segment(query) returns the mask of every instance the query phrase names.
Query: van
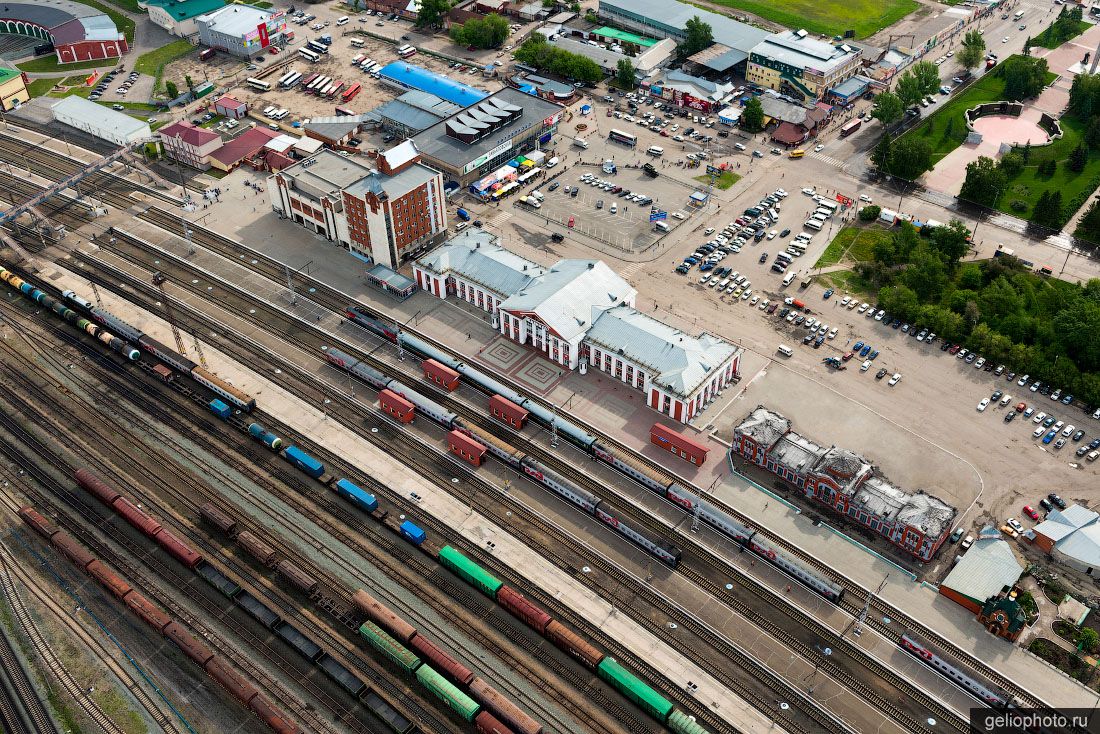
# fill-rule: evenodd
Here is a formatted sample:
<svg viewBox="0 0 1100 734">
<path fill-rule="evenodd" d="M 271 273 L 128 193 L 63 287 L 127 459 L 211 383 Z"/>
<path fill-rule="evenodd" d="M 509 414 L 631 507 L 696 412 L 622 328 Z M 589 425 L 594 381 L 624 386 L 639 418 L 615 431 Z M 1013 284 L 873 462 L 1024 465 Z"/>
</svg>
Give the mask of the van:
<svg viewBox="0 0 1100 734">
<path fill-rule="evenodd" d="M 559 162 L 559 157 L 552 157 L 546 162 L 545 167 L 547 169 L 555 167 Z"/>
<path fill-rule="evenodd" d="M 468 223 L 463 221 L 456 224 L 455 227 L 455 232 L 460 232 L 465 229 L 468 225 Z"/>
<path fill-rule="evenodd" d="M 586 149 L 589 147 L 588 142 L 581 138 L 574 138 L 573 143 L 574 146 L 582 149 Z"/>
<path fill-rule="evenodd" d="M 793 282 L 796 277 L 796 273 L 792 272 L 791 273 L 787 273 L 782 282 L 784 286 L 789 286 Z"/>
<path fill-rule="evenodd" d="M 822 200 L 818 202 L 818 208 L 824 208 L 828 209 L 832 212 L 835 213 L 840 206 L 834 201 L 826 199 L 822 199 Z"/>
<path fill-rule="evenodd" d="M 336 22 L 336 26 L 341 26 L 347 24 L 349 21 L 349 16 L 341 16 Z"/>
<path fill-rule="evenodd" d="M 777 352 L 787 357 L 791 357 L 793 354 L 793 350 L 788 346 L 780 344 L 777 349 Z"/>
<path fill-rule="evenodd" d="M 362 48 L 364 45 L 364 41 L 361 39 L 352 39 L 350 42 L 350 46 L 354 48 Z"/>
<path fill-rule="evenodd" d="M 646 153 L 651 156 L 658 157 L 662 156 L 664 151 L 662 147 L 658 146 L 652 146 L 647 149 Z"/>
<path fill-rule="evenodd" d="M 789 152 L 789 156 L 791 159 L 804 157 L 806 151 L 802 149 L 796 149 Z"/>
<path fill-rule="evenodd" d="M 656 221 L 654 224 L 654 228 L 662 232 L 669 232 L 670 228 L 668 224 L 662 221 Z"/>
<path fill-rule="evenodd" d="M 803 226 L 807 228 L 819 231 L 822 229 L 822 222 L 819 220 L 812 219 L 806 221 Z"/>
</svg>

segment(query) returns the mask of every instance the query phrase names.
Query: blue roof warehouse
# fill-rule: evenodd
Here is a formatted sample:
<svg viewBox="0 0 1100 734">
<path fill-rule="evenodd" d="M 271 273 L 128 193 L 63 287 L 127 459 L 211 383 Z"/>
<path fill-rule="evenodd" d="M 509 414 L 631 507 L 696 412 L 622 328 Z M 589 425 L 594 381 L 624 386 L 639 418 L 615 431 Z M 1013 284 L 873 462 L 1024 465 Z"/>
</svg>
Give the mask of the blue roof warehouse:
<svg viewBox="0 0 1100 734">
<path fill-rule="evenodd" d="M 444 76 L 404 62 L 398 61 L 387 65 L 378 71 L 381 81 L 397 88 L 426 92 L 446 101 L 465 107 L 472 105 L 489 96 L 489 93 L 450 79 Z"/>
</svg>

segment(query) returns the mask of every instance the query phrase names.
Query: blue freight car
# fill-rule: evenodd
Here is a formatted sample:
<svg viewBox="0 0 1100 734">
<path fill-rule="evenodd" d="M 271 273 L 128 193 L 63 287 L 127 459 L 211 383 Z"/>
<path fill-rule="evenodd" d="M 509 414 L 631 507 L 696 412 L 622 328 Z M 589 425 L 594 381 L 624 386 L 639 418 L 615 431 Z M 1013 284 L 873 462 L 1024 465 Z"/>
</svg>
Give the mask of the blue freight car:
<svg viewBox="0 0 1100 734">
<path fill-rule="evenodd" d="M 265 431 L 261 425 L 257 423 L 251 423 L 248 428 L 250 435 L 263 443 L 273 450 L 279 450 L 282 445 L 281 439 L 269 432 Z"/>
<path fill-rule="evenodd" d="M 210 410 L 216 415 L 223 419 L 228 419 L 232 414 L 231 408 L 225 403 L 218 399 L 210 400 L 209 406 Z"/>
<path fill-rule="evenodd" d="M 324 467 L 319 461 L 295 446 L 291 446 L 285 450 L 284 455 L 287 460 L 309 476 L 316 479 L 321 477 L 324 472 Z"/>
<path fill-rule="evenodd" d="M 372 512 L 376 509 L 378 504 L 376 498 L 345 478 L 336 481 L 335 487 L 338 494 L 346 499 L 353 504 L 367 512 Z"/>
<path fill-rule="evenodd" d="M 415 545 L 421 545 L 424 541 L 426 537 L 425 531 L 413 523 L 406 520 L 400 525 L 400 532 L 404 537 Z"/>
</svg>

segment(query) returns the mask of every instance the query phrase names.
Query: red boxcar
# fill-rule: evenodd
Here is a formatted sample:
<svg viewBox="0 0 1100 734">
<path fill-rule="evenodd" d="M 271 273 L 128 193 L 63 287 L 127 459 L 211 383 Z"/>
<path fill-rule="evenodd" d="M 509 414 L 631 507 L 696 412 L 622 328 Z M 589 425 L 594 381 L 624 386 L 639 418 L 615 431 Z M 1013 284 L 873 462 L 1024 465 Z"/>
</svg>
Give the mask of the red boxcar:
<svg viewBox="0 0 1100 734">
<path fill-rule="evenodd" d="M 544 634 L 546 627 L 552 619 L 548 613 L 535 605 L 509 586 L 505 585 L 500 588 L 497 595 L 497 600 L 500 605 L 534 629 L 540 634 Z"/>
<path fill-rule="evenodd" d="M 527 410 L 522 408 L 514 403 L 498 395 L 493 395 L 489 402 L 490 410 L 492 415 L 499 420 L 517 429 L 523 428 L 529 414 Z"/>
<path fill-rule="evenodd" d="M 18 513 L 25 523 L 32 527 L 39 534 L 48 538 L 57 532 L 58 528 L 50 523 L 47 519 L 31 506 L 26 506 L 20 509 Z"/>
<path fill-rule="evenodd" d="M 570 655 L 576 658 L 591 669 L 595 670 L 604 657 L 603 653 L 556 620 L 552 620 L 546 627 L 546 636 L 558 647 Z"/>
<path fill-rule="evenodd" d="M 422 658 L 427 660 L 436 670 L 460 685 L 467 685 L 473 678 L 473 673 L 465 666 L 460 663 L 421 634 L 417 634 L 409 644 L 410 648 Z"/>
<path fill-rule="evenodd" d="M 473 698 L 480 703 L 498 719 L 506 724 L 516 734 L 541 734 L 544 729 L 541 725 L 509 699 L 497 691 L 481 678 L 476 678 L 469 684 L 469 690 Z"/>
<path fill-rule="evenodd" d="M 224 533 L 231 534 L 236 526 L 236 521 L 231 518 L 211 503 L 205 503 L 199 506 L 200 515 L 209 522 L 217 527 Z"/>
<path fill-rule="evenodd" d="M 402 423 L 408 423 L 413 420 L 415 412 L 415 407 L 410 401 L 388 389 L 383 389 L 379 394 L 379 402 L 382 409 Z"/>
<path fill-rule="evenodd" d="M 164 636 L 177 645 L 186 656 L 203 667 L 214 656 L 210 649 L 191 635 L 184 627 L 177 622 L 171 622 L 163 631 Z"/>
<path fill-rule="evenodd" d="M 101 561 L 97 560 L 89 564 L 86 569 L 87 573 L 96 580 L 118 599 L 122 599 L 132 590 L 130 585 L 108 568 Z"/>
<path fill-rule="evenodd" d="M 113 502 L 114 510 L 134 527 L 151 539 L 162 526 L 157 521 L 139 509 L 130 501 L 124 497 L 120 497 Z"/>
<path fill-rule="evenodd" d="M 82 570 L 86 569 L 88 565 L 96 560 L 95 556 L 85 548 L 74 540 L 68 533 L 61 531 L 56 534 L 51 538 L 51 542 L 54 547 Z"/>
<path fill-rule="evenodd" d="M 193 569 L 203 559 L 201 555 L 166 529 L 162 528 L 154 535 L 154 540 L 171 555 L 188 568 Z"/>
<path fill-rule="evenodd" d="M 249 708 L 270 728 L 277 734 L 301 734 L 303 730 L 295 723 L 286 717 L 284 713 L 270 704 L 262 694 L 254 697 L 249 704 Z"/>
<path fill-rule="evenodd" d="M 651 442 L 656 445 L 696 465 L 701 465 L 705 462 L 709 448 L 681 434 L 674 431 L 659 423 L 655 423 L 651 429 Z"/>
<path fill-rule="evenodd" d="M 242 531 L 236 538 L 238 544 L 242 546 L 251 556 L 265 566 L 270 566 L 275 559 L 276 555 L 276 551 L 272 546 L 261 540 L 249 531 Z"/>
<path fill-rule="evenodd" d="M 75 479 L 79 485 L 92 494 L 105 504 L 112 505 L 117 498 L 121 496 L 119 492 L 110 487 L 89 471 L 85 469 L 78 469 L 74 474 Z"/>
<path fill-rule="evenodd" d="M 354 603 L 375 623 L 385 629 L 402 643 L 407 644 L 416 632 L 416 628 L 365 591 L 360 589 L 353 596 Z"/>
<path fill-rule="evenodd" d="M 277 562 L 275 566 L 279 573 L 285 577 L 296 587 L 307 594 L 311 594 L 316 590 L 318 583 L 315 579 L 290 561 L 282 560 Z"/>
<path fill-rule="evenodd" d="M 456 430 L 452 430 L 448 435 L 449 446 L 451 451 L 475 466 L 480 466 L 486 451 L 486 447 L 464 434 Z"/>
<path fill-rule="evenodd" d="M 205 667 L 209 675 L 220 684 L 236 699 L 246 706 L 259 692 L 256 688 L 239 675 L 228 665 L 218 658 L 214 658 L 207 663 Z"/>
<path fill-rule="evenodd" d="M 422 364 L 425 377 L 450 391 L 452 391 L 457 388 L 459 381 L 459 374 L 454 370 L 440 363 L 433 359 L 425 359 Z"/>
<path fill-rule="evenodd" d="M 487 711 L 483 711 L 474 718 L 476 729 L 479 734 L 516 734 Z"/>
<path fill-rule="evenodd" d="M 125 603 L 135 614 L 147 624 L 158 632 L 162 632 L 171 622 L 171 618 L 159 608 L 138 592 L 134 591 L 126 596 Z"/>
</svg>

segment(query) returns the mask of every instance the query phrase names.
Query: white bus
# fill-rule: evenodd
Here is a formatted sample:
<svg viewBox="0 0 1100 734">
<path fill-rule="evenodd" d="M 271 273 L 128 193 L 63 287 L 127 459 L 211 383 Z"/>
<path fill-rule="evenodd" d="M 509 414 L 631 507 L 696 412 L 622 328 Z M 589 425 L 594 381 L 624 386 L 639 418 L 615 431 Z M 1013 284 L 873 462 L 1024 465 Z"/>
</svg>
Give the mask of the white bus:
<svg viewBox="0 0 1100 734">
<path fill-rule="evenodd" d="M 822 228 L 822 222 L 819 220 L 810 219 L 804 223 L 804 227 L 815 230 L 820 231 Z"/>
<path fill-rule="evenodd" d="M 364 67 L 363 70 L 365 73 L 374 74 L 383 66 L 381 62 L 374 62 L 367 67 Z"/>
<path fill-rule="evenodd" d="M 296 71 L 291 78 L 284 83 L 284 86 L 289 89 L 295 86 L 302 80 L 303 74 Z"/>
<path fill-rule="evenodd" d="M 364 45 L 364 40 L 356 38 L 350 41 L 350 45 L 354 48 L 362 48 Z"/>
<path fill-rule="evenodd" d="M 354 66 L 359 66 L 366 58 L 366 54 L 361 53 L 352 58 L 351 65 Z"/>
<path fill-rule="evenodd" d="M 245 80 L 247 85 L 259 91 L 268 91 L 272 88 L 270 83 L 256 78 L 249 78 Z"/>
<path fill-rule="evenodd" d="M 635 135 L 616 129 L 612 129 L 608 134 L 608 139 L 628 146 L 632 148 L 636 146 L 637 142 L 637 138 Z"/>
<path fill-rule="evenodd" d="M 398 56 L 403 59 L 409 58 L 417 53 L 417 51 L 414 47 L 406 45 L 397 51 Z"/>
<path fill-rule="evenodd" d="M 289 70 L 281 76 L 278 81 L 279 86 L 286 86 L 287 82 L 294 76 L 295 72 L 294 70 Z"/>
<path fill-rule="evenodd" d="M 308 91 L 312 94 L 319 94 L 321 90 L 331 82 L 332 78 L 328 76 L 321 76 L 311 87 Z"/>
<path fill-rule="evenodd" d="M 306 48 L 303 48 L 298 51 L 300 57 L 312 63 L 315 63 L 320 60 L 320 55 Z"/>
<path fill-rule="evenodd" d="M 819 208 L 824 208 L 828 209 L 832 212 L 835 213 L 840 206 L 834 201 L 830 200 L 822 200 L 818 205 Z"/>
<path fill-rule="evenodd" d="M 1021 11 L 1016 12 L 1014 16 L 1014 21 L 1019 21 L 1024 15 L 1024 10 L 1019 10 Z"/>
<path fill-rule="evenodd" d="M 651 156 L 658 157 L 662 156 L 664 151 L 662 147 L 658 146 L 652 146 L 647 149 L 646 153 Z"/>
</svg>

